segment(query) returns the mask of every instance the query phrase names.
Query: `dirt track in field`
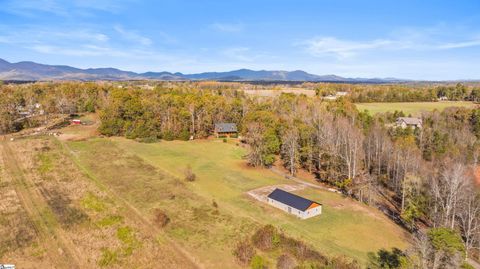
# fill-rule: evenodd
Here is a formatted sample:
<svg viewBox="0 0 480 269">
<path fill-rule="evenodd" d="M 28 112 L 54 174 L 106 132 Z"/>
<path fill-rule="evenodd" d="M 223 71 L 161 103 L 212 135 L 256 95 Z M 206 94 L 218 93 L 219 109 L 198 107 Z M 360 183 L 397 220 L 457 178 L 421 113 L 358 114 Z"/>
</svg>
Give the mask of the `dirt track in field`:
<svg viewBox="0 0 480 269">
<path fill-rule="evenodd" d="M 11 250 L 2 253 L 2 246 L 0 246 L 0 258 L 8 259 L 8 262 L 24 268 L 35 268 L 39 265 L 43 268 L 98 268 L 101 248 L 119 249 L 116 237 L 116 228 L 96 228 L 94 223 L 99 217 L 92 216 L 83 225 L 66 227 L 58 208 L 58 203 L 73 201 L 78 206 L 79 199 L 89 192 L 97 193 L 109 201 L 113 201 L 112 206 L 105 214 L 114 215 L 120 214 L 124 219 L 123 226 L 132 227 L 142 243 L 142 247 L 134 252 L 131 257 L 122 258 L 121 263 L 109 264 L 110 268 L 122 268 L 128 266 L 143 268 L 205 268 L 198 260 L 174 241 L 163 235 L 163 231 L 147 216 L 142 213 L 125 199 L 102 184 L 100 180 L 91 175 L 80 165 L 63 142 L 55 143 L 53 138 L 27 140 L 14 142 L 0 137 L 0 176 L 5 177 L 0 179 L 0 186 L 4 192 L 0 198 L 9 198 L 0 202 L 0 213 L 15 209 L 24 213 L 24 217 L 21 221 L 32 224 L 33 241 L 15 251 Z M 60 159 L 55 159 L 57 167 L 52 167 L 48 174 L 43 175 L 37 171 L 38 165 L 33 158 L 41 152 L 41 147 L 58 149 L 57 153 Z M 8 232 L 8 227 L 13 224 L 7 222 L 7 226 L 0 230 L 0 235 Z M 56 174 L 59 168 L 63 170 L 69 170 L 68 174 Z M 53 202 L 58 197 L 66 199 Z M 5 222 L 5 219 L 0 217 L 0 222 Z M 27 251 L 33 247 L 36 251 Z M 65 182 L 65 177 L 71 178 Z M 47 149 L 46 153 L 53 152 Z"/>
<path fill-rule="evenodd" d="M 5 165 L 5 169 L 13 176 L 15 190 L 20 200 L 23 207 L 34 224 L 37 235 L 39 236 L 43 246 L 46 250 L 47 258 L 52 264 L 56 264 L 60 268 L 85 268 L 83 262 L 85 260 L 75 248 L 72 242 L 61 229 L 56 229 L 55 226 L 59 226 L 53 218 L 46 218 L 45 214 L 49 209 L 47 202 L 34 186 L 34 184 L 25 175 L 22 168 L 19 163 L 14 152 L 6 142 L 0 144 L 1 154 Z"/>
<path fill-rule="evenodd" d="M 106 186 L 99 180 L 94 176 L 88 173 L 88 172 L 80 163 L 75 160 L 75 156 L 70 156 L 75 163 L 83 173 L 89 177 L 97 186 L 108 194 L 117 204 L 122 205 L 126 209 L 125 211 L 126 217 L 137 220 L 140 222 L 142 230 L 146 233 L 152 238 L 154 238 L 160 233 L 164 232 L 148 219 L 144 217 L 142 213 L 130 203 L 119 194 L 114 191 Z M 164 237 L 173 248 L 174 249 L 165 249 L 166 252 L 174 250 L 179 253 L 164 253 L 165 259 L 171 260 L 173 265 L 175 264 L 174 257 L 179 255 L 184 257 L 181 268 L 199 268 L 203 269 L 205 267 L 195 257 L 185 250 L 175 242 L 167 237 Z M 62 143 L 62 145 L 67 152 L 72 152 L 65 143 Z"/>
</svg>

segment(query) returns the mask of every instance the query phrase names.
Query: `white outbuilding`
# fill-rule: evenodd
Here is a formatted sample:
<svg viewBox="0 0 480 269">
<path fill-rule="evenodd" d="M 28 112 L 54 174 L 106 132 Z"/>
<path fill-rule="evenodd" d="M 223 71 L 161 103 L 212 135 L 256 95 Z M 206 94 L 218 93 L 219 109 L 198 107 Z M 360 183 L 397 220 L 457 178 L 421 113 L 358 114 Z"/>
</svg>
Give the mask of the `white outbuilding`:
<svg viewBox="0 0 480 269">
<path fill-rule="evenodd" d="M 274 191 L 267 196 L 267 202 L 271 205 L 296 216 L 302 219 L 310 218 L 322 214 L 322 206 L 321 204 L 280 189 L 276 188 Z"/>
</svg>

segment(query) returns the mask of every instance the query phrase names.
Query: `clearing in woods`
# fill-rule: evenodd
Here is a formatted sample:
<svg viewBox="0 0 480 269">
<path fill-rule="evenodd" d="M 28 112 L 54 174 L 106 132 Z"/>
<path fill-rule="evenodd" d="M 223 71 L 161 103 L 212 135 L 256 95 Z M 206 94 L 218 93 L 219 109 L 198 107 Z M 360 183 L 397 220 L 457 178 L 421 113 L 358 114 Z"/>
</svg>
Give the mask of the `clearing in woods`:
<svg viewBox="0 0 480 269">
<path fill-rule="evenodd" d="M 263 204 L 250 197 L 247 192 L 257 188 L 280 184 L 292 184 L 292 182 L 266 169 L 258 169 L 247 167 L 242 157 L 247 153 L 245 149 L 232 143 L 224 143 L 220 140 L 174 141 L 147 144 L 121 138 L 95 138 L 84 141 L 74 141 L 66 142 L 73 158 L 101 183 L 126 199 L 143 214 L 147 214 L 157 207 L 163 209 L 172 220 L 164 229 L 170 237 L 195 256 L 208 268 L 236 267 L 232 253 L 233 246 L 240 239 L 250 235 L 255 228 L 265 224 L 272 224 L 282 229 L 289 235 L 304 240 L 322 252 L 332 255 L 347 255 L 365 263 L 368 251 L 375 251 L 381 248 L 407 247 L 408 235 L 380 212 L 336 193 L 308 188 L 295 192 L 301 195 L 320 202 L 324 205 L 324 213 L 319 217 L 306 220 L 300 220 L 281 211 Z M 193 182 L 185 182 L 184 171 L 189 165 L 198 178 Z M 274 264 L 275 257 L 266 257 Z M 158 178 L 150 176 L 158 173 Z"/>
<path fill-rule="evenodd" d="M 366 262 L 368 252 L 384 248 L 407 248 L 409 235 L 377 210 L 335 193 L 302 186 L 294 192 L 323 204 L 323 215 L 303 221 L 256 200 L 249 195 L 249 191 L 281 184 L 297 184 L 269 170 L 248 167 L 243 159 L 247 151 L 230 140 L 226 144 L 219 140 L 173 141 L 147 144 L 121 138 L 97 138 L 92 131 L 96 126 L 72 126 L 59 130 L 63 133 L 59 138 L 49 137 L 26 138 L 2 144 L 1 172 L 0 223 L 0 235 L 7 234 L 16 226 L 15 232 L 0 242 L 11 247 L 0 249 L 2 259 L 18 261 L 16 265 L 28 268 L 40 263 L 44 267 L 65 268 L 65 262 L 71 262 L 71 267 L 133 267 L 238 268 L 232 253 L 235 242 L 250 235 L 256 228 L 266 224 L 273 224 L 289 235 L 305 241 L 324 253 L 335 256 L 344 255 L 355 258 L 362 263 Z M 184 171 L 189 165 L 198 178 L 193 182 L 184 181 Z M 20 235 L 30 235 L 25 245 L 14 244 Z M 271 265 L 280 253 L 263 254 Z M 159 222 L 158 210 L 168 216 L 167 224 Z M 30 208 L 27 203 L 33 203 L 42 208 Z M 50 244 L 41 243 L 49 238 Z"/>
<path fill-rule="evenodd" d="M 420 116 L 422 112 L 426 111 L 430 111 L 437 110 L 441 111 L 449 107 L 458 107 L 473 108 L 479 106 L 473 102 L 461 101 L 444 101 L 440 102 L 404 102 L 382 103 L 354 103 L 359 111 L 367 110 L 372 114 L 388 112 L 403 111 L 407 115 Z"/>
</svg>

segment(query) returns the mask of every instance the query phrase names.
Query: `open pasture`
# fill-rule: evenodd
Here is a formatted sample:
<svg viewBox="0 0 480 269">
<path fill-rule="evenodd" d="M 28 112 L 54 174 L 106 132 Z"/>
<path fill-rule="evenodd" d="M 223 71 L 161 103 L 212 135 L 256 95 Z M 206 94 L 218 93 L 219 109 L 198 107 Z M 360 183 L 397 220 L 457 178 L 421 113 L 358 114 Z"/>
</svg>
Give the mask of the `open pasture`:
<svg viewBox="0 0 480 269">
<path fill-rule="evenodd" d="M 121 138 L 105 139 L 98 138 L 85 141 L 67 142 L 77 161 L 94 177 L 107 187 L 111 188 L 148 217 L 155 208 L 160 208 L 170 215 L 171 222 L 166 229 L 167 234 L 209 268 L 227 264 L 234 268 L 232 248 L 238 239 L 250 235 L 254 228 L 266 224 L 272 224 L 280 228 L 289 235 L 303 240 L 329 255 L 346 255 L 355 258 L 361 262 L 365 262 L 369 251 L 375 251 L 381 248 L 406 247 L 408 239 L 404 231 L 378 211 L 335 193 L 308 188 L 296 191 L 296 193 L 324 204 L 324 215 L 306 220 L 301 220 L 255 200 L 247 195 L 248 191 L 262 187 L 279 184 L 291 184 L 292 182 L 268 170 L 248 167 L 242 158 L 246 153 L 246 149 L 231 142 L 225 144 L 220 140 L 176 141 L 145 144 Z M 187 182 L 183 179 L 185 169 L 190 166 L 196 177 L 195 182 Z M 268 257 L 273 261 L 275 257 Z"/>
<path fill-rule="evenodd" d="M 440 102 L 405 102 L 383 103 L 357 103 L 355 104 L 358 110 L 362 111 L 367 110 L 372 114 L 389 112 L 402 111 L 407 115 L 420 116 L 422 112 L 437 110 L 441 111 L 449 107 L 458 107 L 473 108 L 479 106 L 473 102 L 459 101 L 444 101 Z"/>
</svg>

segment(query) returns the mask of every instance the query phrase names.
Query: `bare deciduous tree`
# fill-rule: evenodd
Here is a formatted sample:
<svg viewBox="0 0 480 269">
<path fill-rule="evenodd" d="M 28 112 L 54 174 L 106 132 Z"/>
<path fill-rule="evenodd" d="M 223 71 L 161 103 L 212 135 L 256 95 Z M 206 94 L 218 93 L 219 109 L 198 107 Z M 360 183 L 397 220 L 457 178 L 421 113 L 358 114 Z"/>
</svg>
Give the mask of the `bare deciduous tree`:
<svg viewBox="0 0 480 269">
<path fill-rule="evenodd" d="M 468 186 L 461 195 L 461 200 L 457 211 L 457 215 L 459 227 L 461 231 L 464 242 L 465 242 L 466 256 L 468 258 L 470 250 L 472 250 L 478 239 L 478 235 L 480 234 L 480 197 L 474 186 Z"/>
<path fill-rule="evenodd" d="M 282 137 L 282 155 L 284 156 L 284 160 L 285 164 L 289 171 L 292 176 L 296 173 L 297 168 L 299 159 L 299 144 L 298 142 L 299 138 L 299 134 L 297 129 L 291 124 L 289 128 L 284 131 Z"/>
<path fill-rule="evenodd" d="M 467 185 L 466 174 L 466 169 L 464 165 L 460 163 L 453 163 L 448 162 L 444 166 L 443 170 L 435 181 L 433 179 L 432 189 L 435 200 L 438 206 L 439 212 L 441 215 L 441 222 L 443 226 L 452 228 L 453 230 L 455 223 L 455 218 L 458 205 L 460 198 L 459 196 Z"/>
</svg>

